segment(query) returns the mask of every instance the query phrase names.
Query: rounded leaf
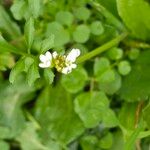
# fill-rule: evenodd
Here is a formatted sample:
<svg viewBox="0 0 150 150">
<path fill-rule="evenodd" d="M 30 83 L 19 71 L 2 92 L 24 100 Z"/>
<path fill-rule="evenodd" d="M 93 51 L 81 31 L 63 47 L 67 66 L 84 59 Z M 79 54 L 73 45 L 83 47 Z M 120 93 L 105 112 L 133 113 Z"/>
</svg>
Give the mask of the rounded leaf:
<svg viewBox="0 0 150 150">
<path fill-rule="evenodd" d="M 90 35 L 90 31 L 88 26 L 86 25 L 79 25 L 79 27 L 78 25 L 76 29 L 73 33 L 73 38 L 76 42 L 80 43 L 84 43 L 88 41 Z"/>
</svg>

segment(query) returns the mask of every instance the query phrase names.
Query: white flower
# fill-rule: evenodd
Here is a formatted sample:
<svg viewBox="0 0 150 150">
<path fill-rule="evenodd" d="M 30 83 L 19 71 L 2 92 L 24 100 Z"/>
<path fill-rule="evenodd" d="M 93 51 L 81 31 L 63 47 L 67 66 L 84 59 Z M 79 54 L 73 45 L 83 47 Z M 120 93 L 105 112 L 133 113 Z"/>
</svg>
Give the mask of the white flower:
<svg viewBox="0 0 150 150">
<path fill-rule="evenodd" d="M 72 70 L 73 69 L 74 69 L 78 66 L 74 63 L 76 60 L 76 59 L 80 54 L 80 50 L 78 49 L 72 49 L 70 53 L 66 56 L 65 64 L 66 66 L 62 69 L 62 73 L 67 74 L 71 72 Z"/>
<path fill-rule="evenodd" d="M 67 74 L 71 72 L 73 68 L 74 69 L 78 66 L 75 63 L 75 62 L 77 58 L 80 54 L 80 50 L 78 49 L 73 49 L 69 52 L 67 56 L 65 55 L 59 55 L 56 51 L 51 54 L 50 52 L 46 52 L 45 55 L 41 54 L 39 58 L 40 58 L 41 63 L 39 63 L 39 67 L 43 68 L 54 67 L 56 68 L 58 72 L 60 72 L 64 74 Z"/>
<path fill-rule="evenodd" d="M 40 62 L 39 67 L 43 68 L 47 68 L 51 66 L 52 62 L 52 56 L 50 52 L 46 52 L 45 55 L 41 54 L 39 58 L 40 58 L 41 64 Z"/>
</svg>

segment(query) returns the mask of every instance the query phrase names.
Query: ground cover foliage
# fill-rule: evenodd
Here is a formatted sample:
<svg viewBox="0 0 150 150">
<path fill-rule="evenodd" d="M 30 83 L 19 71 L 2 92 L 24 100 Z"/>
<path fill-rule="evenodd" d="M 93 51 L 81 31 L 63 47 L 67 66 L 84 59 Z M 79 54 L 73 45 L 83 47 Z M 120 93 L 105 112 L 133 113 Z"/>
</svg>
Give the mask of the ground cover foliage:
<svg viewBox="0 0 150 150">
<path fill-rule="evenodd" d="M 0 150 L 150 150 L 150 103 L 149 99 L 150 93 L 150 7 L 150 0 L 44 0 L 0 0 Z M 53 52 L 55 51 L 60 54 L 68 53 L 73 48 L 80 49 L 81 53 L 76 62 L 77 68 L 70 73 L 66 75 L 59 72 L 54 68 L 39 68 L 39 56 L 48 51 Z"/>
</svg>

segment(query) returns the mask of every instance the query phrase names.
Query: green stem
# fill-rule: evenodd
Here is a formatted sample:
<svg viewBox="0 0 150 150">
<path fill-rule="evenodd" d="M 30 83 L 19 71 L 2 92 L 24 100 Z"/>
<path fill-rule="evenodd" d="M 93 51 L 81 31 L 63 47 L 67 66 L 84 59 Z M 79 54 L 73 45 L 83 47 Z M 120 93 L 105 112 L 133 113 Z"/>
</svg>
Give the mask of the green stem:
<svg viewBox="0 0 150 150">
<path fill-rule="evenodd" d="M 77 59 L 77 63 L 81 63 L 92 58 L 93 57 L 94 57 L 103 52 L 107 50 L 116 45 L 121 41 L 127 36 L 127 33 L 123 33 L 117 37 L 116 38 L 101 46 L 86 54 L 82 56 Z"/>
<path fill-rule="evenodd" d="M 94 1 L 92 1 L 91 4 L 95 9 L 105 17 L 107 22 L 110 24 L 111 24 L 121 31 L 125 30 L 124 26 L 120 20 L 111 13 L 104 7 L 99 3 L 98 3 Z"/>
</svg>

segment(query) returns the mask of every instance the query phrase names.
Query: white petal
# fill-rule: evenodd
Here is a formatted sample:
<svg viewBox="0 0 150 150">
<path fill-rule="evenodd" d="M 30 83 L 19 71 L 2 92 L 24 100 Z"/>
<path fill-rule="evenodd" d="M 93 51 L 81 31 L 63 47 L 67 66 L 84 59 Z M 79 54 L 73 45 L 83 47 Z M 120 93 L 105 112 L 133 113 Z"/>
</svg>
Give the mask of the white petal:
<svg viewBox="0 0 150 150">
<path fill-rule="evenodd" d="M 47 65 L 43 63 L 41 63 L 40 62 L 39 67 L 43 68 L 47 68 Z"/>
<path fill-rule="evenodd" d="M 55 58 L 56 58 L 58 54 L 56 51 L 55 52 L 54 51 L 52 55 L 54 59 Z"/>
<path fill-rule="evenodd" d="M 48 60 L 52 60 L 52 56 L 50 52 L 48 50 L 45 55 L 47 59 Z"/>
<path fill-rule="evenodd" d="M 51 62 L 49 61 L 48 61 L 44 64 L 48 67 L 52 66 L 51 65 Z"/>
<path fill-rule="evenodd" d="M 46 56 L 42 54 L 39 56 L 41 62 L 45 62 L 46 60 Z"/>
<path fill-rule="evenodd" d="M 62 73 L 64 74 L 68 74 L 69 73 L 73 70 L 72 69 L 68 67 L 66 67 L 62 69 Z"/>
<path fill-rule="evenodd" d="M 72 49 L 70 53 L 67 55 L 66 60 L 71 62 L 75 62 L 77 57 L 80 55 L 80 50 L 78 49 Z"/>
<path fill-rule="evenodd" d="M 76 64 L 71 64 L 71 68 L 75 69 L 77 66 Z"/>
</svg>

